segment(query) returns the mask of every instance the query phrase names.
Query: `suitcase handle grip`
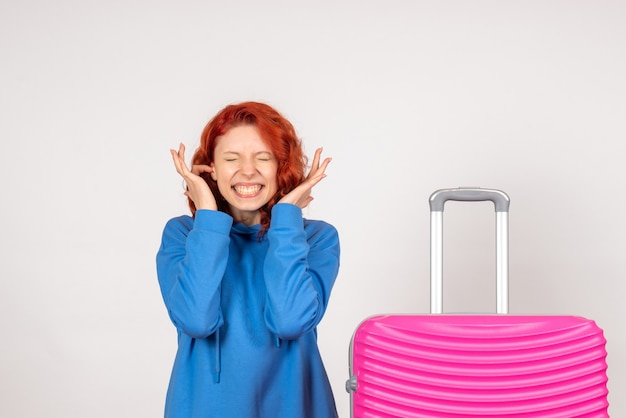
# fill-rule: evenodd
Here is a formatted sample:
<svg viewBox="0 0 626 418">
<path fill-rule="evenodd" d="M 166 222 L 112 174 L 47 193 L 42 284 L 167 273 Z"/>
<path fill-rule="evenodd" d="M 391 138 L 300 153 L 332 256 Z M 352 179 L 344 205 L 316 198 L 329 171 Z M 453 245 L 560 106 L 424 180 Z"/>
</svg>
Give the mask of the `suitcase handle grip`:
<svg viewBox="0 0 626 418">
<path fill-rule="evenodd" d="M 508 212 L 510 200 L 507 194 L 499 190 L 478 188 L 467 188 L 461 187 L 454 189 L 444 189 L 436 191 L 431 195 L 429 200 L 431 211 L 443 212 L 445 202 L 449 200 L 458 201 L 491 201 L 494 203 L 496 212 Z"/>
<path fill-rule="evenodd" d="M 455 189 L 442 189 L 434 192 L 429 199 L 431 210 L 431 278 L 430 295 L 431 299 L 430 310 L 433 314 L 443 314 L 443 210 L 445 202 L 449 200 L 462 201 L 491 201 L 495 204 L 496 218 L 496 311 L 499 315 L 508 313 L 508 213 L 510 200 L 507 194 L 499 190 L 476 188 L 459 188 Z"/>
</svg>

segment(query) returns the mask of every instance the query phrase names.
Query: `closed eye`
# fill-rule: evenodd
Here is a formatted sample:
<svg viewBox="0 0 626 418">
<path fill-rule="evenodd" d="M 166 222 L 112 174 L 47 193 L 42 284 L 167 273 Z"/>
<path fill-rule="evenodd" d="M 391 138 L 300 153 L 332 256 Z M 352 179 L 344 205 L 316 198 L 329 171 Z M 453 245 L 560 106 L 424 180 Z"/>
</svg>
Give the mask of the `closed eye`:
<svg viewBox="0 0 626 418">
<path fill-rule="evenodd" d="M 272 160 L 272 154 L 267 152 L 262 152 L 258 154 L 257 153 L 256 159 L 257 157 L 257 160 L 266 162 Z"/>
</svg>

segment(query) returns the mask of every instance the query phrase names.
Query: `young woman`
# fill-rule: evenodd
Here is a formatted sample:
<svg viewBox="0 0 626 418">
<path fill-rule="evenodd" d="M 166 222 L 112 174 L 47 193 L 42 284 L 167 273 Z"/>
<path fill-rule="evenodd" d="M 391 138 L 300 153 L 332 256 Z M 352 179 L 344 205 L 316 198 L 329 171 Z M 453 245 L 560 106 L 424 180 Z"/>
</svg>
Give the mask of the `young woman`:
<svg viewBox="0 0 626 418">
<path fill-rule="evenodd" d="M 325 222 L 302 219 L 302 209 L 312 201 L 311 189 L 324 178 L 330 157 L 321 161 L 321 149 L 316 150 L 309 174 L 305 175 L 306 158 L 292 124 L 270 106 L 260 103 L 249 102 L 225 107 L 206 125 L 189 169 L 184 160 L 185 145 L 171 151 L 175 167 L 187 185 L 187 195 L 192 215 L 174 218 L 166 224 L 157 258 L 157 272 L 162 295 L 170 317 L 178 332 L 178 349 L 167 394 L 165 416 L 179 418 L 209 417 L 262 418 L 324 418 L 337 416 L 334 400 L 317 345 L 316 328 L 324 314 L 339 267 L 339 241 L 336 229 Z"/>
</svg>

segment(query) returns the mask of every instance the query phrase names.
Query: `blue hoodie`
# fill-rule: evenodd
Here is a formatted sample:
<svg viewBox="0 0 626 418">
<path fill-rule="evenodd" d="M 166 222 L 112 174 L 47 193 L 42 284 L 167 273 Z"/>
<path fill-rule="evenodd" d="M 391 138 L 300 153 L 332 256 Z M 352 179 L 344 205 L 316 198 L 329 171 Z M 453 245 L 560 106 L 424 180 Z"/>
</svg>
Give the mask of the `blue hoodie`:
<svg viewBox="0 0 626 418">
<path fill-rule="evenodd" d="M 178 418 L 230 417 L 237 418 L 336 418 L 337 413 L 329 382 L 318 350 L 316 328 L 324 314 L 339 267 L 339 241 L 336 229 L 327 223 L 303 219 L 301 209 L 291 204 L 278 204 L 273 207 L 270 227 L 263 238 L 259 239 L 260 225 L 250 226 L 234 222 L 229 215 L 219 211 L 198 210 L 194 218 L 183 216 L 170 220 L 165 227 L 157 259 L 157 272 L 163 298 L 170 317 L 178 332 L 178 348 L 166 398 L 165 417 Z"/>
</svg>

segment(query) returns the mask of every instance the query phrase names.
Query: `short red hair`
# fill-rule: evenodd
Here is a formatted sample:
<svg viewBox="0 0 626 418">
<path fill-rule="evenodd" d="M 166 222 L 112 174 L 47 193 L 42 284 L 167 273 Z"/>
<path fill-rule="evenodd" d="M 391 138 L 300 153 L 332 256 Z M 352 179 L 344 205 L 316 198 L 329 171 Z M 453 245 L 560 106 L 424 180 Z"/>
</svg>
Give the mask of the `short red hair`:
<svg viewBox="0 0 626 418">
<path fill-rule="evenodd" d="M 264 207 L 260 208 L 262 232 L 266 231 L 269 227 L 272 207 L 283 197 L 304 181 L 307 159 L 303 151 L 301 142 L 297 136 L 293 125 L 276 110 L 267 104 L 255 102 L 244 102 L 227 106 L 211 119 L 203 130 L 199 147 L 195 152 L 192 159 L 192 164 L 210 165 L 214 160 L 214 153 L 217 140 L 231 129 L 238 126 L 247 125 L 255 126 L 258 130 L 261 137 L 271 150 L 278 162 L 277 179 L 278 191 Z M 229 206 L 219 191 L 216 181 L 207 173 L 201 175 L 209 186 L 217 202 L 218 210 L 230 214 Z M 193 201 L 189 198 L 189 205 L 193 215 L 196 210 Z"/>
</svg>

